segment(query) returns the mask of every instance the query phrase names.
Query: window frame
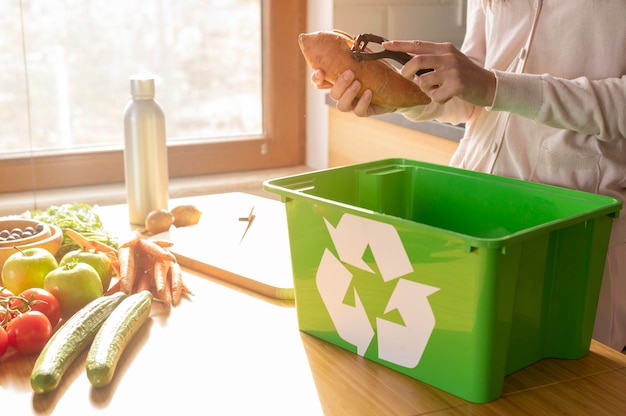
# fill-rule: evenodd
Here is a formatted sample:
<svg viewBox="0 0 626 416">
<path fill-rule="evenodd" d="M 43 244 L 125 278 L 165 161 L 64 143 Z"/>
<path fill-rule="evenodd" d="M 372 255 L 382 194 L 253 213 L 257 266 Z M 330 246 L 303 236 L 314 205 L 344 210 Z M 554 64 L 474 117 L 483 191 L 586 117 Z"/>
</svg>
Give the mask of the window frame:
<svg viewBox="0 0 626 416">
<path fill-rule="evenodd" d="M 170 178 L 184 177 L 229 172 L 275 168 L 300 165 L 305 163 L 305 108 L 306 66 L 297 42 L 297 35 L 306 29 L 306 0 L 263 0 L 264 83 L 265 103 L 265 131 L 264 135 L 227 139 L 212 139 L 208 142 L 168 144 L 168 161 Z M 0 193 L 36 191 L 78 186 L 86 186 L 124 182 L 123 148 L 119 147 L 57 152 L 16 157 L 0 157 Z M 120 109 L 120 131 L 123 131 L 121 113 Z"/>
</svg>

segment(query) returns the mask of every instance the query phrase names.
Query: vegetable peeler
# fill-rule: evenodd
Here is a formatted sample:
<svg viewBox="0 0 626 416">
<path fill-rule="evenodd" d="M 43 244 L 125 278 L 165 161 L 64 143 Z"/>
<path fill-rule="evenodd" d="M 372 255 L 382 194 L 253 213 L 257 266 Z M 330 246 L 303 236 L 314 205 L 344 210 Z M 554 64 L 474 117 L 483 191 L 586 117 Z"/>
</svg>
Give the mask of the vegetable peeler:
<svg viewBox="0 0 626 416">
<path fill-rule="evenodd" d="M 383 59 L 392 59 L 403 65 L 407 63 L 413 56 L 404 52 L 392 51 L 384 49 L 378 52 L 374 52 L 366 48 L 369 42 L 380 44 L 388 40 L 381 36 L 373 34 L 365 33 L 357 36 L 351 49 L 352 56 L 358 61 L 364 61 Z M 425 73 L 433 71 L 433 69 L 421 69 L 415 74 L 419 76 Z"/>
</svg>

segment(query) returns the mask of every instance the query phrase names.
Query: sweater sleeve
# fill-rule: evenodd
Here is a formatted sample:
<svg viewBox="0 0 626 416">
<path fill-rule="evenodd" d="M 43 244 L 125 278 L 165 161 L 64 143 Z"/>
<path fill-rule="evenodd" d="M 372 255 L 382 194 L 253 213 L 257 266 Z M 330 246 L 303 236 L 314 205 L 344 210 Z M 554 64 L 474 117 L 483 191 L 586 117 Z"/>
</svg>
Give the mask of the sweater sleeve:
<svg viewBox="0 0 626 416">
<path fill-rule="evenodd" d="M 494 70 L 497 80 L 497 88 L 491 111 L 506 111 L 552 127 L 570 130 L 592 136 L 603 141 L 611 141 L 626 138 L 626 75 L 619 78 L 609 78 L 601 80 L 592 80 L 582 77 L 571 80 L 543 75 L 513 73 Z"/>
</svg>

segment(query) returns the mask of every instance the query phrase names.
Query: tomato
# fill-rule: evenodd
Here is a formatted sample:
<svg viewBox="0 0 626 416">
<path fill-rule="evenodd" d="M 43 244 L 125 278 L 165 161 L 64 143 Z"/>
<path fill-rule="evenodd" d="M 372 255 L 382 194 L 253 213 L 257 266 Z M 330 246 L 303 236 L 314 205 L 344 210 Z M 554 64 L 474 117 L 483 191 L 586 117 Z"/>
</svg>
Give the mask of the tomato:
<svg viewBox="0 0 626 416">
<path fill-rule="evenodd" d="M 15 295 L 9 290 L 2 286 L 0 286 L 0 325 L 5 325 L 13 317 L 12 313 L 7 312 L 7 303 L 11 301 L 7 299 Z M 8 317 L 6 316 L 8 313 Z"/>
<path fill-rule="evenodd" d="M 9 344 L 8 340 L 8 336 L 4 328 L 5 327 L 0 326 L 0 357 L 5 353 L 8 348 Z"/>
<path fill-rule="evenodd" d="M 1 305 L 0 306 L 0 326 L 6 326 L 11 319 L 15 316 L 12 312 L 9 312 L 5 306 Z"/>
<path fill-rule="evenodd" d="M 8 337 L 9 345 L 13 346 L 18 352 L 27 354 L 40 352 L 52 335 L 52 327 L 49 320 L 42 312 L 36 311 L 28 311 L 12 319 L 7 326 L 6 330 Z"/>
<path fill-rule="evenodd" d="M 30 310 L 42 312 L 48 319 L 53 328 L 56 326 L 60 319 L 61 313 L 60 304 L 56 297 L 49 292 L 41 288 L 32 288 L 24 291 L 19 295 L 26 299 L 30 305 L 30 309 L 19 297 L 12 298 L 10 304 L 13 309 L 17 309 L 23 312 Z"/>
<path fill-rule="evenodd" d="M 3 297 L 7 298 L 14 295 L 15 294 L 8 289 L 6 287 L 0 286 L 0 298 Z"/>
</svg>

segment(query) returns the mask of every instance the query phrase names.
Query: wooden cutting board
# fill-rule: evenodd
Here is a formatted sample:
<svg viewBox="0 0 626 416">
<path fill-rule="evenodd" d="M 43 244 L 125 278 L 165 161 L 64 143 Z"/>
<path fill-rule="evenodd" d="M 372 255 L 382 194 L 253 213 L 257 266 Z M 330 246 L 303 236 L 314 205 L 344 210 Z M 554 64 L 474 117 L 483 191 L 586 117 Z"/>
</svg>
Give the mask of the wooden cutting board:
<svg viewBox="0 0 626 416">
<path fill-rule="evenodd" d="M 280 299 L 293 299 L 294 295 L 289 241 L 284 203 L 279 201 L 250 194 L 236 192 L 173 200 L 170 209 L 185 203 L 193 204 L 203 212 L 197 225 L 177 228 L 172 226 L 169 231 L 152 236 L 153 239 L 166 239 L 172 241 L 173 245 L 170 249 L 175 255 L 182 266 L 229 282 L 267 296 Z"/>
</svg>

